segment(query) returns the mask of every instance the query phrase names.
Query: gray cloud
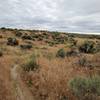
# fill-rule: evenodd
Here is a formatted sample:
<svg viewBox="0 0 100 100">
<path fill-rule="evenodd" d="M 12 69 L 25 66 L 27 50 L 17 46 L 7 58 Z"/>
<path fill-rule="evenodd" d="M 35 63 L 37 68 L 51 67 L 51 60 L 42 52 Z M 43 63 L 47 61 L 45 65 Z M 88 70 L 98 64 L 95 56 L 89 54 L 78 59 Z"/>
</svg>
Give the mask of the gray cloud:
<svg viewBox="0 0 100 100">
<path fill-rule="evenodd" d="M 73 32 L 100 32 L 100 0 L 0 0 L 0 27 L 6 27 L 23 28 L 27 28 L 34 29 L 32 28 L 42 29 L 55 30 Z"/>
</svg>

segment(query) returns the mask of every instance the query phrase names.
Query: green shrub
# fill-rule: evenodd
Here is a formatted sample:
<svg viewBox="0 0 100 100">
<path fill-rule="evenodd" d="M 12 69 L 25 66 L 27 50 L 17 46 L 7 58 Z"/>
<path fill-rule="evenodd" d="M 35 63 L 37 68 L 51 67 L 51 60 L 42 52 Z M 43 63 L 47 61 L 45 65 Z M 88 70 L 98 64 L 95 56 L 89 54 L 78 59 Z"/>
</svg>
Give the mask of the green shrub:
<svg viewBox="0 0 100 100">
<path fill-rule="evenodd" d="M 11 38 L 11 37 L 7 39 L 8 41 L 7 40 L 7 45 L 9 45 L 14 46 L 19 44 L 18 40 L 15 38 Z"/>
<path fill-rule="evenodd" d="M 33 71 L 35 70 L 40 66 L 37 64 L 36 55 L 33 54 L 28 60 L 26 64 L 24 66 L 24 70 L 27 71 Z"/>
<path fill-rule="evenodd" d="M 93 41 L 85 41 L 79 48 L 80 51 L 84 53 L 94 53 L 96 51 L 95 44 Z"/>
<path fill-rule="evenodd" d="M 80 99 L 78 100 L 96 100 L 96 97 L 97 99 L 99 95 L 100 97 L 100 76 L 95 76 L 91 78 L 85 78 L 77 77 L 73 79 L 69 82 L 70 86 L 70 88 L 74 94 L 76 96 Z"/>
<path fill-rule="evenodd" d="M 64 58 L 66 55 L 65 51 L 63 50 L 65 49 L 60 49 L 59 51 L 58 49 L 56 56 L 59 57 Z"/>
</svg>

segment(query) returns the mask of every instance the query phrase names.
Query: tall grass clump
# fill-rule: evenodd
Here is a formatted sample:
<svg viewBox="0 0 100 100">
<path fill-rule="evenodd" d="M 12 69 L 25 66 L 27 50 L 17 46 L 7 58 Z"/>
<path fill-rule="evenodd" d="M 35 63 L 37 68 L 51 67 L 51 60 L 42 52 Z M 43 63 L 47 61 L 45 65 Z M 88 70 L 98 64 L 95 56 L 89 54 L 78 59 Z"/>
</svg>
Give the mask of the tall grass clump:
<svg viewBox="0 0 100 100">
<path fill-rule="evenodd" d="M 37 69 L 38 69 L 39 66 L 37 62 L 37 56 L 34 54 L 32 54 L 25 64 L 24 66 L 24 70 L 30 72 L 28 71 L 33 71 Z"/>
<path fill-rule="evenodd" d="M 85 78 L 77 77 L 73 79 L 69 82 L 70 86 L 70 88 L 76 97 L 78 97 L 79 100 L 100 100 L 98 99 L 100 95 L 100 76 L 95 76 L 91 78 Z"/>
</svg>

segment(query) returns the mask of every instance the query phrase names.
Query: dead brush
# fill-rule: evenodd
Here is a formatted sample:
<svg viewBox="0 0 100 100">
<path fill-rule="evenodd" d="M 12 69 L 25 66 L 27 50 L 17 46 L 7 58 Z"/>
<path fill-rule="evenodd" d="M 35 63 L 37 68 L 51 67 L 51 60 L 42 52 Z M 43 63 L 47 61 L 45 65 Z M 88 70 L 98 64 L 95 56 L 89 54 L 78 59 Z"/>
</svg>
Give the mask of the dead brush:
<svg viewBox="0 0 100 100">
<path fill-rule="evenodd" d="M 56 58 L 56 56 L 54 60 L 48 60 L 47 58 L 41 57 L 39 59 L 39 65 L 41 66 L 38 72 L 36 71 L 31 73 L 32 81 L 33 85 L 31 87 L 32 92 L 36 98 L 38 100 L 67 100 L 69 97 L 69 100 L 75 100 L 70 97 L 67 85 L 67 83 L 70 78 L 72 74 L 69 73 L 72 73 L 72 69 L 74 69 L 70 66 L 70 62 L 67 61 L 67 59 Z M 67 62 L 67 66 L 66 64 Z"/>
</svg>

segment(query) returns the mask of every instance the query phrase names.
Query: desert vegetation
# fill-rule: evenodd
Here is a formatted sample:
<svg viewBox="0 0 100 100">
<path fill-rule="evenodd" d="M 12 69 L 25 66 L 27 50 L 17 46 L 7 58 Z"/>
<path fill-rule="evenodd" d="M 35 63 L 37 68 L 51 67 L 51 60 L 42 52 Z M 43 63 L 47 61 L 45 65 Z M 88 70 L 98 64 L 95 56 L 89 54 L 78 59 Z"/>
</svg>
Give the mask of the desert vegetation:
<svg viewBox="0 0 100 100">
<path fill-rule="evenodd" d="M 0 29 L 0 83 L 0 100 L 17 100 L 16 98 L 21 96 L 24 95 L 23 98 L 25 98 L 25 97 L 24 93 L 27 94 L 27 98 L 31 94 L 35 98 L 31 100 L 100 100 L 100 36 L 98 35 L 85 35 L 70 33 L 53 32 L 38 30 L 32 30 L 14 29 L 4 28 L 4 27 Z M 21 94 L 23 90 L 25 92 Z M 28 94 L 27 91 L 31 91 Z M 14 80 L 16 78 L 17 82 Z M 18 77 L 18 81 L 17 79 L 16 77 Z M 12 73 L 13 70 L 13 75 Z"/>
<path fill-rule="evenodd" d="M 99 100 L 98 96 L 100 96 L 100 77 L 99 76 L 95 76 L 93 77 L 86 78 L 82 77 L 84 78 L 78 77 L 77 77 L 71 80 L 69 84 L 70 84 L 70 87 L 72 91 L 79 99 L 80 100 L 95 100 L 93 99 L 98 100 Z"/>
</svg>

